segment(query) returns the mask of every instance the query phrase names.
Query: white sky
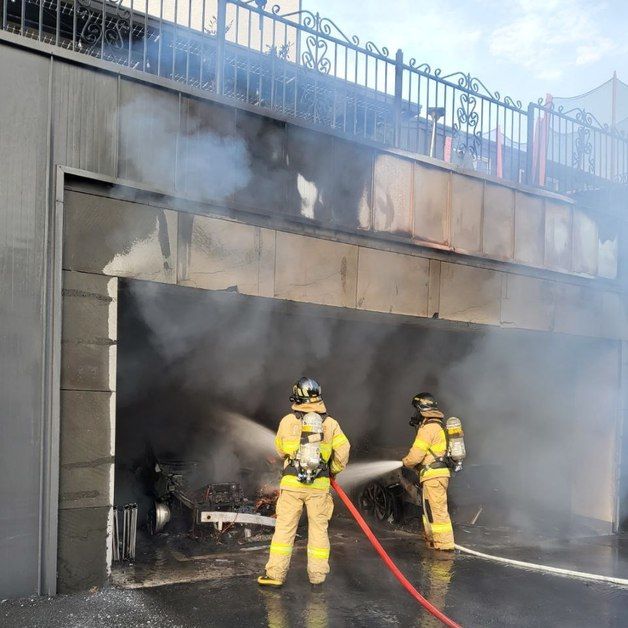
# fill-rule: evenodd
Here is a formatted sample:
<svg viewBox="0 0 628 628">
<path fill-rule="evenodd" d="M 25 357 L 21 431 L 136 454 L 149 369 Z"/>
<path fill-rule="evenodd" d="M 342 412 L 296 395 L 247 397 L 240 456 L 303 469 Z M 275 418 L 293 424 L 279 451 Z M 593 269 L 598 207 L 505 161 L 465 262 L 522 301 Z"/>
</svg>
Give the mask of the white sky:
<svg viewBox="0 0 628 628">
<path fill-rule="evenodd" d="M 427 62 L 433 67 L 441 67 L 444 73 L 464 70 L 482 79 L 489 89 L 526 101 L 551 93 L 555 96 L 570 96 L 586 92 L 610 78 L 615 69 L 620 78 L 628 83 L 628 0 L 303 0 L 303 8 L 319 12 L 335 21 L 347 35 L 357 35 L 363 41 L 370 39 L 380 46 L 387 46 L 393 55 L 397 48 L 402 48 L 407 58 L 414 56 L 419 63 Z"/>
</svg>

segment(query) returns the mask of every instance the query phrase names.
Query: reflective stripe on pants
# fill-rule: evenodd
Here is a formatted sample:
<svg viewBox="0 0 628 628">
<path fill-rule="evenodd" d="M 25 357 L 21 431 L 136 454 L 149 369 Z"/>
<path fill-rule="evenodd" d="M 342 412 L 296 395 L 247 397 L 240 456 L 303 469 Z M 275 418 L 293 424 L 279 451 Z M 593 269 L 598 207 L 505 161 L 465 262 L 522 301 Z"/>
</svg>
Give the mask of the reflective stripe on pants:
<svg viewBox="0 0 628 628">
<path fill-rule="evenodd" d="M 454 541 L 453 530 L 447 507 L 447 491 L 449 478 L 434 478 L 423 481 L 422 485 L 423 524 L 426 541 L 436 549 L 454 549 Z"/>
<path fill-rule="evenodd" d="M 266 565 L 266 574 L 273 579 L 284 581 L 289 567 L 294 540 L 299 520 L 304 506 L 306 507 L 308 519 L 308 575 L 311 583 L 319 583 L 324 581 L 329 571 L 329 555 L 330 547 L 327 529 L 333 510 L 333 501 L 331 495 L 327 492 L 307 490 L 298 491 L 282 489 L 276 506 L 277 520 L 275 530 L 271 543 L 269 559 Z"/>
</svg>

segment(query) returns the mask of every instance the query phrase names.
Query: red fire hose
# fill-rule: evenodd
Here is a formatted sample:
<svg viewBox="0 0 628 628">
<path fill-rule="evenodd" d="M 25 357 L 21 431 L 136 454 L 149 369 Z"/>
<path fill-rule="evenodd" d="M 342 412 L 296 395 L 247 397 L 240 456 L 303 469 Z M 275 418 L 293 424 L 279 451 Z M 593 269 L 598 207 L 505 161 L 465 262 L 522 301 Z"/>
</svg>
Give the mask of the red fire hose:
<svg viewBox="0 0 628 628">
<path fill-rule="evenodd" d="M 381 558 L 393 574 L 409 593 L 430 613 L 444 624 L 452 628 L 461 628 L 461 626 L 445 615 L 422 596 L 407 579 L 401 572 L 381 545 L 364 519 L 346 494 L 332 477 L 331 484 L 336 492 L 356 521 Z"/>
</svg>

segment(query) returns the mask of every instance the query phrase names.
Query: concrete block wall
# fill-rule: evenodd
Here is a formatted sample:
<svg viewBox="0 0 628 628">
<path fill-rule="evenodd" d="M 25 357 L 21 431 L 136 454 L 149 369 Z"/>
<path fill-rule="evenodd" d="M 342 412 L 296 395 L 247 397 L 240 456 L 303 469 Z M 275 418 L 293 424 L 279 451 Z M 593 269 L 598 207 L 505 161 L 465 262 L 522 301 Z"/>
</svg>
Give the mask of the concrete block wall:
<svg viewBox="0 0 628 628">
<path fill-rule="evenodd" d="M 628 495 L 628 464 L 624 461 L 628 460 L 628 425 L 628 342 L 622 342 L 620 353 L 620 380 L 618 410 L 618 419 L 616 427 L 615 470 L 615 484 L 618 495 L 623 496 Z M 619 529 L 625 531 L 628 527 L 628 500 L 620 499 L 618 505 L 617 521 Z"/>
<path fill-rule="evenodd" d="M 100 146 L 97 154 L 73 152 L 67 162 L 96 163 L 95 172 L 109 173 L 113 153 L 117 158 L 116 176 L 208 203 L 228 204 L 239 209 L 309 218 L 326 226 L 367 232 L 467 255 L 589 277 L 616 278 L 618 246 L 609 246 L 602 223 L 608 221 L 607 215 L 577 208 L 570 199 L 489 179 L 420 157 L 408 157 L 393 151 L 378 150 L 273 119 L 123 79 L 119 83 L 116 103 L 111 103 L 113 91 L 105 80 L 86 79 L 76 87 L 88 92 L 92 85 L 104 101 L 118 107 L 116 119 L 102 118 L 102 125 L 117 131 L 118 142 Z M 78 143 L 85 143 L 88 131 L 73 130 Z M 95 103 L 90 107 L 101 117 L 105 115 Z M 71 111 L 77 102 L 64 102 Z"/>
<path fill-rule="evenodd" d="M 621 417 L 618 412 L 623 404 L 617 382 L 621 375 L 621 350 L 617 343 L 607 343 L 602 345 L 597 344 L 595 351 L 586 351 L 583 355 L 587 362 L 582 364 L 580 385 L 576 387 L 574 395 L 574 413 L 580 416 L 573 417 L 581 425 L 588 424 L 588 429 L 575 434 L 569 434 L 570 446 L 570 456 L 563 464 L 568 461 L 573 484 L 571 503 L 572 514 L 592 521 L 596 519 L 601 533 L 611 534 L 611 524 L 616 518 L 614 492 L 620 469 L 618 464 L 617 449 L 621 444 L 618 433 Z M 595 469 L 583 462 L 590 459 L 592 448 L 605 454 L 596 458 Z M 591 390 L 596 396 L 595 408 L 591 408 Z M 602 522 L 607 522 L 605 529 Z"/>
<path fill-rule="evenodd" d="M 63 277 L 62 372 L 60 406 L 59 530 L 58 537 L 58 591 L 63 592 L 86 589 L 102 584 L 107 576 L 109 565 L 111 514 L 113 494 L 115 433 L 116 344 L 117 340 L 117 278 L 83 272 L 65 271 Z"/>
<path fill-rule="evenodd" d="M 498 184 L 490 181 L 393 155 L 379 154 L 374 159 L 373 232 L 394 234 L 429 247 L 444 248 L 462 254 L 588 277 L 616 278 L 618 270 L 617 248 L 609 245 L 601 235 L 599 225 L 609 219 L 603 215 L 583 211 L 565 198 L 530 193 L 512 186 Z"/>
</svg>

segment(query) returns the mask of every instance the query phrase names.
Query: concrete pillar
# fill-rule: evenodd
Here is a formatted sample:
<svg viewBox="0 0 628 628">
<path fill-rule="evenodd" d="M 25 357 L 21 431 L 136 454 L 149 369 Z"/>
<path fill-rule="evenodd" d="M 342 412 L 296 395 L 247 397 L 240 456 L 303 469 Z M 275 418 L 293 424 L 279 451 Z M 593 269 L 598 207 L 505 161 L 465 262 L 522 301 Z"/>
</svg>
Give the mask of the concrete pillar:
<svg viewBox="0 0 628 628">
<path fill-rule="evenodd" d="M 116 352 L 117 334 L 117 279 L 94 274 L 65 271 L 63 277 L 63 300 L 60 474 L 58 561 L 58 592 L 67 592 L 87 589 L 104 583 L 109 572 L 111 545 L 110 536 L 114 478 Z"/>
</svg>

